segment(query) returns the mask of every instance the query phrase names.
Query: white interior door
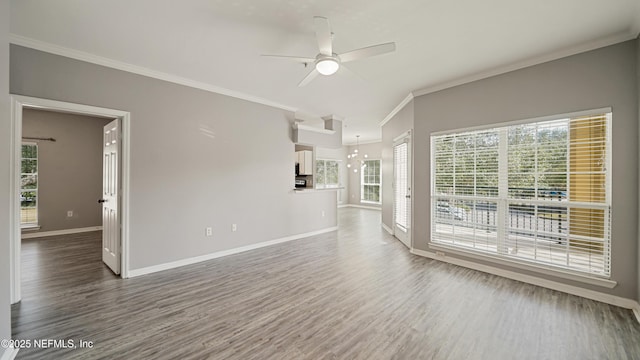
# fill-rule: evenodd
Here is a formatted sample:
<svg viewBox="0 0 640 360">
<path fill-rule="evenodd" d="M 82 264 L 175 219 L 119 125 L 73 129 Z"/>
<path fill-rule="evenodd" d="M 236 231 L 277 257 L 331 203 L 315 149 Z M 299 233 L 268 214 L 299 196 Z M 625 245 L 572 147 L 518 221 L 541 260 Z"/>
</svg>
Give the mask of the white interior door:
<svg viewBox="0 0 640 360">
<path fill-rule="evenodd" d="M 394 171 L 394 181 L 393 183 L 394 197 L 393 209 L 394 213 L 394 226 L 393 231 L 395 237 L 408 247 L 411 248 L 410 218 L 411 198 L 411 188 L 410 135 L 406 135 L 394 143 L 393 161 Z"/>
<path fill-rule="evenodd" d="M 103 247 L 102 256 L 103 262 L 116 274 L 120 274 L 120 232 L 119 209 L 119 166 L 120 162 L 119 153 L 119 118 L 107 124 L 104 128 L 103 145 L 103 186 L 102 197 L 99 201 L 102 205 L 102 218 L 103 230 L 102 243 Z"/>
</svg>

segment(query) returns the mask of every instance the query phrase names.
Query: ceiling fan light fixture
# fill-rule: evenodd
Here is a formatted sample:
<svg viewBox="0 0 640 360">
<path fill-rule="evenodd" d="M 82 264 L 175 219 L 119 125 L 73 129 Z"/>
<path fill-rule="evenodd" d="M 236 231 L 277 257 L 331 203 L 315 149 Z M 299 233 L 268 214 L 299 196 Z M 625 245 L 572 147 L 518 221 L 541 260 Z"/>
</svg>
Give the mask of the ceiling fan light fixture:
<svg viewBox="0 0 640 360">
<path fill-rule="evenodd" d="M 327 76 L 331 75 L 337 72 L 343 63 L 385 54 L 395 51 L 396 47 L 394 42 L 375 45 L 353 50 L 340 54 L 333 52 L 333 36 L 327 18 L 320 16 L 314 16 L 314 25 L 317 43 L 319 52 L 315 58 L 300 56 L 266 55 L 262 55 L 264 56 L 289 59 L 304 64 L 305 68 L 313 64 L 313 69 L 298 83 L 298 87 L 302 87 L 306 85 L 320 74 Z"/>
<path fill-rule="evenodd" d="M 320 74 L 325 75 L 331 75 L 338 71 L 340 65 L 339 64 L 335 59 L 331 58 L 325 58 L 316 62 L 316 66 L 315 64 L 316 69 Z"/>
</svg>

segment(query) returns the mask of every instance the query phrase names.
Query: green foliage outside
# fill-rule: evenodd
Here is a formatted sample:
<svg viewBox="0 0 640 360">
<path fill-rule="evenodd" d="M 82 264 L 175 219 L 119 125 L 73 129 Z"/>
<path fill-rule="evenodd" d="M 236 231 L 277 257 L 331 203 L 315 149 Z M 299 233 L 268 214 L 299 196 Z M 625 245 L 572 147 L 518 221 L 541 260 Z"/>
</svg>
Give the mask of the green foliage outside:
<svg viewBox="0 0 640 360">
<path fill-rule="evenodd" d="M 508 179 L 509 197 L 514 198 L 529 198 L 551 196 L 566 196 L 567 184 L 566 174 L 567 164 L 568 120 L 537 124 L 510 126 L 507 131 L 508 149 Z M 438 137 L 435 142 L 435 166 L 436 174 L 435 185 L 437 194 L 468 195 L 494 197 L 498 196 L 498 181 L 499 165 L 498 160 L 500 129 L 490 129 L 479 133 L 466 133 L 450 136 Z"/>
<path fill-rule="evenodd" d="M 38 183 L 38 147 L 34 144 L 22 144 L 22 151 L 21 174 L 21 192 L 20 197 L 21 203 L 21 207 L 35 207 L 36 203 Z"/>
<path fill-rule="evenodd" d="M 380 202 L 380 186 L 376 185 L 363 185 L 363 192 L 362 199 L 367 201 L 376 202 Z"/>
<path fill-rule="evenodd" d="M 376 202 L 380 202 L 380 189 L 381 177 L 380 160 L 366 160 L 362 169 L 362 190 L 361 199 L 365 201 Z"/>
<path fill-rule="evenodd" d="M 316 188 L 335 187 L 339 187 L 339 162 L 334 160 L 316 160 Z"/>
</svg>

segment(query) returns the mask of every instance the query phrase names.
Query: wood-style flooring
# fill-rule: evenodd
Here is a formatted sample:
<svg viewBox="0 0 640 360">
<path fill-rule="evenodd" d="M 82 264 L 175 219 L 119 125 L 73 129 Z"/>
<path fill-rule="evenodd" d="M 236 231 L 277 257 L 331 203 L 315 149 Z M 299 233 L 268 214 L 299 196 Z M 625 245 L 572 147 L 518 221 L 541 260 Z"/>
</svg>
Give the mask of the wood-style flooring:
<svg viewBox="0 0 640 360">
<path fill-rule="evenodd" d="M 380 211 L 347 208 L 340 209 L 338 231 L 144 276 L 124 280 L 112 275 L 101 262 L 100 232 L 27 240 L 23 241 L 23 301 L 11 307 L 14 339 L 72 339 L 77 346 L 80 340 L 93 341 L 94 348 L 60 349 L 21 349 L 16 359 L 482 359 L 640 359 L 640 325 L 629 310 L 413 255 L 400 243 L 380 228 Z"/>
</svg>

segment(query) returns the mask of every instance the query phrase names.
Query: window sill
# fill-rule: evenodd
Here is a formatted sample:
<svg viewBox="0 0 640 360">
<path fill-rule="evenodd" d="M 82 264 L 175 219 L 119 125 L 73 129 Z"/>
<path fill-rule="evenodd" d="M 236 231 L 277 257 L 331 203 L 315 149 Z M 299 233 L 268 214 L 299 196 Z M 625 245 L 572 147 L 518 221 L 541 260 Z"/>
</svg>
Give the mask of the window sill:
<svg viewBox="0 0 640 360">
<path fill-rule="evenodd" d="M 381 202 L 377 202 L 371 201 L 361 200 L 360 203 L 366 204 L 381 205 Z"/>
<path fill-rule="evenodd" d="M 40 226 L 37 224 L 24 224 L 26 225 L 21 225 L 21 229 L 23 232 L 36 231 L 40 230 Z"/>
<path fill-rule="evenodd" d="M 429 248 L 438 252 L 449 253 L 464 256 L 471 259 L 484 261 L 496 265 L 508 266 L 510 267 L 555 277 L 607 288 L 613 288 L 617 285 L 616 281 L 578 273 L 571 271 L 515 261 L 485 254 L 480 254 L 456 247 L 452 247 L 444 245 L 429 243 Z M 446 257 L 446 254 L 441 255 Z M 511 271 L 507 269 L 505 271 Z M 477 264 L 482 265 L 482 263 Z"/>
</svg>

